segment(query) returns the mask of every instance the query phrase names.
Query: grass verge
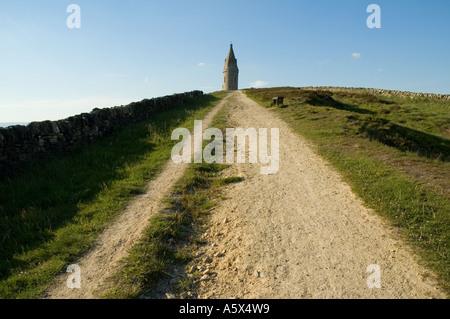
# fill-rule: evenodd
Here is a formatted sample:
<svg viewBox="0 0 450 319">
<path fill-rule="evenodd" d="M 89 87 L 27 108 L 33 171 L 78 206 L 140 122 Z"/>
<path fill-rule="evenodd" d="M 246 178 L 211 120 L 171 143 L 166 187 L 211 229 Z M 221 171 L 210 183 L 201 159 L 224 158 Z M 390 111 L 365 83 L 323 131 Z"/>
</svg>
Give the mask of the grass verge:
<svg viewBox="0 0 450 319">
<path fill-rule="evenodd" d="M 107 137 L 81 148 L 71 154 L 47 157 L 38 163 L 9 178 L 0 180 L 0 299 L 21 298 L 41 298 L 56 275 L 64 271 L 67 266 L 92 247 L 95 238 L 125 207 L 134 196 L 144 191 L 146 185 L 162 168 L 166 161 L 170 158 L 171 150 L 175 142 L 170 139 L 172 130 L 180 126 L 189 128 L 193 126 L 193 120 L 201 118 L 225 95 L 221 91 L 195 99 L 191 99 L 171 110 L 160 113 L 150 120 L 136 125 L 122 128 Z"/>
</svg>

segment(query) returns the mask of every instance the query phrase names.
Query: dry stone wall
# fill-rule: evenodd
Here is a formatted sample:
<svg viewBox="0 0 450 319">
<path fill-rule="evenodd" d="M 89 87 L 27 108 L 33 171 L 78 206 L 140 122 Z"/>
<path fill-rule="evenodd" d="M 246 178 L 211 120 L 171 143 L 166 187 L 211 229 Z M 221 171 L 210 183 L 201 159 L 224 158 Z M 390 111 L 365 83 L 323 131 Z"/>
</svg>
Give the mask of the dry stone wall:
<svg viewBox="0 0 450 319">
<path fill-rule="evenodd" d="M 52 152 L 69 152 L 79 145 L 89 143 L 95 139 L 109 134 L 116 128 L 120 126 L 129 125 L 148 119 L 155 113 L 170 109 L 184 102 L 188 97 L 195 98 L 203 95 L 203 91 L 188 92 L 134 102 L 128 105 L 109 108 L 95 109 L 88 113 L 79 114 L 62 120 L 54 121 L 33 122 L 25 126 L 18 125 L 0 129 L 0 178 L 16 169 L 27 165 L 44 154 Z"/>
</svg>

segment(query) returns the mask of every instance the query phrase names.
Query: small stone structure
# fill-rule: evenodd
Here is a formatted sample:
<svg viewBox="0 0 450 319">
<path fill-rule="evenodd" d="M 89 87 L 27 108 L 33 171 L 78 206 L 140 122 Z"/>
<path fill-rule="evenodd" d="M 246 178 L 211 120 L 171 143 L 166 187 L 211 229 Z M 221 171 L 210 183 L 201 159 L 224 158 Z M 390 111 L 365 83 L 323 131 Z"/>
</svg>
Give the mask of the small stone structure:
<svg viewBox="0 0 450 319">
<path fill-rule="evenodd" d="M 128 105 L 109 108 L 95 109 L 89 113 L 80 114 L 62 120 L 54 121 L 33 122 L 25 126 L 18 125 L 0 129 L 0 178 L 16 169 L 27 165 L 43 155 L 52 152 L 57 153 L 73 151 L 76 146 L 89 143 L 95 139 L 109 134 L 117 127 L 134 124 L 148 119 L 153 115 L 159 112 L 170 109 L 182 103 L 188 98 L 196 98 L 203 95 L 203 91 L 188 92 L 134 102 Z"/>
<path fill-rule="evenodd" d="M 282 106 L 284 102 L 284 97 L 274 97 L 272 100 L 272 106 Z"/>
</svg>

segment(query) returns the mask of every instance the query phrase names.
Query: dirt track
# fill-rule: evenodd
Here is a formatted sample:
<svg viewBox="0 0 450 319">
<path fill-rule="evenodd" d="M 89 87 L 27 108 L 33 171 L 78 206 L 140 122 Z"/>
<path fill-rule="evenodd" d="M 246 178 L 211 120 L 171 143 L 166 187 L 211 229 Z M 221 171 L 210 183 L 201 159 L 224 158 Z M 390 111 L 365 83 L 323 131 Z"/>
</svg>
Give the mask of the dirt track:
<svg viewBox="0 0 450 319">
<path fill-rule="evenodd" d="M 89 299 L 97 297 L 99 293 L 104 289 L 104 282 L 109 277 L 117 270 L 116 265 L 119 260 L 126 257 L 131 247 L 140 237 L 143 231 L 148 224 L 149 218 L 162 210 L 164 206 L 161 202 L 171 191 L 176 182 L 183 176 L 188 164 L 174 164 L 170 159 L 160 174 L 148 184 L 146 193 L 137 197 L 131 202 L 127 208 L 98 238 L 95 247 L 82 258 L 74 263 L 80 266 L 81 270 L 82 282 L 81 289 L 68 289 L 66 282 L 69 275 L 65 273 L 58 277 L 56 281 L 47 292 L 45 297 L 51 299 Z M 204 127 L 207 127 L 224 102 L 223 99 L 203 120 Z"/>
<path fill-rule="evenodd" d="M 192 263 L 192 271 L 202 270 L 204 274 L 196 294 L 200 298 L 445 298 L 444 294 L 437 289 L 430 273 L 418 265 L 413 255 L 401 241 L 395 231 L 362 204 L 349 187 L 329 165 L 311 150 L 306 141 L 293 133 L 286 123 L 277 118 L 275 114 L 249 99 L 239 90 L 221 102 L 233 105 L 229 117 L 231 127 L 280 128 L 280 168 L 276 175 L 260 175 L 260 164 L 233 164 L 225 174 L 246 177 L 243 182 L 229 186 L 223 192 L 228 199 L 219 203 L 212 215 L 212 226 L 203 237 L 209 243 L 201 248 L 198 259 Z M 172 186 L 184 173 L 186 166 L 169 162 L 163 172 L 149 184 L 147 193 L 136 198 L 125 212 L 100 236 L 97 246 L 77 262 L 82 269 L 83 289 L 67 289 L 66 284 L 67 274 L 62 274 L 47 294 L 47 298 L 94 298 L 96 290 L 101 289 L 104 280 L 114 272 L 117 261 L 126 255 L 132 245 L 139 237 L 149 218 L 161 209 L 160 200 L 169 193 Z M 381 270 L 381 288 L 369 289 L 366 281 L 371 273 L 366 272 L 368 265 L 377 264 Z M 218 106 L 203 120 L 203 129 L 207 127 Z"/>
<path fill-rule="evenodd" d="M 199 284 L 198 298 L 406 298 L 444 298 L 444 294 L 438 290 L 432 280 L 433 276 L 417 264 L 415 257 L 401 241 L 393 228 L 364 206 L 338 174 L 320 157 L 313 152 L 304 139 L 293 133 L 286 123 L 277 118 L 275 114 L 252 101 L 239 91 L 230 99 L 232 106 L 229 116 L 230 127 L 280 128 L 280 167 L 277 175 L 260 175 L 260 165 L 250 164 L 234 164 L 227 174 L 245 177 L 245 181 L 228 187 L 223 194 L 228 200 L 223 201 L 215 210 L 212 217 L 212 227 L 204 236 L 208 243 L 201 251 L 199 259 L 192 264 L 206 274 Z M 367 266 L 377 264 L 381 271 L 380 281 L 381 288 L 368 288 L 367 279 L 374 271 L 367 272 Z"/>
</svg>

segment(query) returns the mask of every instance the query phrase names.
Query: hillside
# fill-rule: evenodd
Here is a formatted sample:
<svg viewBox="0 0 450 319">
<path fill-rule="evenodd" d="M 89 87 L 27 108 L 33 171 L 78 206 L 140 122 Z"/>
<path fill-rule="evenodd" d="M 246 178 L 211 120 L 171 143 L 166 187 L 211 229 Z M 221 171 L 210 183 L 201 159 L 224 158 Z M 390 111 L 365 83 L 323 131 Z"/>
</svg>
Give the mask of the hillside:
<svg viewBox="0 0 450 319">
<path fill-rule="evenodd" d="M 450 272 L 449 251 L 450 171 L 449 162 L 450 114 L 447 96 L 410 95 L 400 92 L 337 88 L 297 88 L 283 87 L 208 94 L 160 113 L 145 121 L 121 129 L 88 145 L 79 147 L 75 153 L 49 157 L 0 182 L 0 212 L 2 243 L 0 254 L 0 297 L 7 298 L 297 298 L 442 298 L 449 292 Z M 193 121 L 205 119 L 204 128 L 255 127 L 280 128 L 280 165 L 278 173 L 261 176 L 259 164 L 185 164 L 178 166 L 170 160 L 171 132 L 178 127 L 193 129 Z M 79 264 L 84 275 L 80 291 L 66 288 L 66 267 L 71 264 Z M 368 289 L 366 268 L 372 264 L 380 265 L 383 270 L 382 289 Z M 272 106 L 272 97 L 284 96 L 284 105 Z"/>
<path fill-rule="evenodd" d="M 228 102 L 221 112 L 219 127 L 280 127 L 280 168 L 277 174 L 269 176 L 259 175 L 259 164 L 232 165 L 219 175 L 226 178 L 235 177 L 241 181 L 224 187 L 216 197 L 216 188 L 209 195 L 217 199 L 209 218 L 206 229 L 200 232 L 193 259 L 187 266 L 173 269 L 173 280 L 162 280 L 157 287 L 141 291 L 149 298 L 301 298 L 441 298 L 445 296 L 437 290 L 436 279 L 444 291 L 448 291 L 449 196 L 444 192 L 448 180 L 437 173 L 448 170 L 448 163 L 440 153 L 419 151 L 402 151 L 370 137 L 352 126 L 348 118 L 361 116 L 361 120 L 377 120 L 378 106 L 389 105 L 390 98 L 353 89 L 353 103 L 342 100 L 329 90 L 292 88 L 273 88 L 243 91 L 267 108 L 250 101 L 243 94 L 233 93 L 227 98 Z M 380 289 L 369 289 L 366 283 L 368 268 L 378 265 L 382 272 Z M 403 167 L 424 170 L 433 169 L 428 177 L 437 183 L 429 184 Z M 284 106 L 271 107 L 272 97 L 285 96 Z M 401 102 L 409 101 L 400 96 Z M 341 92 L 348 89 L 338 88 Z"/>
</svg>

